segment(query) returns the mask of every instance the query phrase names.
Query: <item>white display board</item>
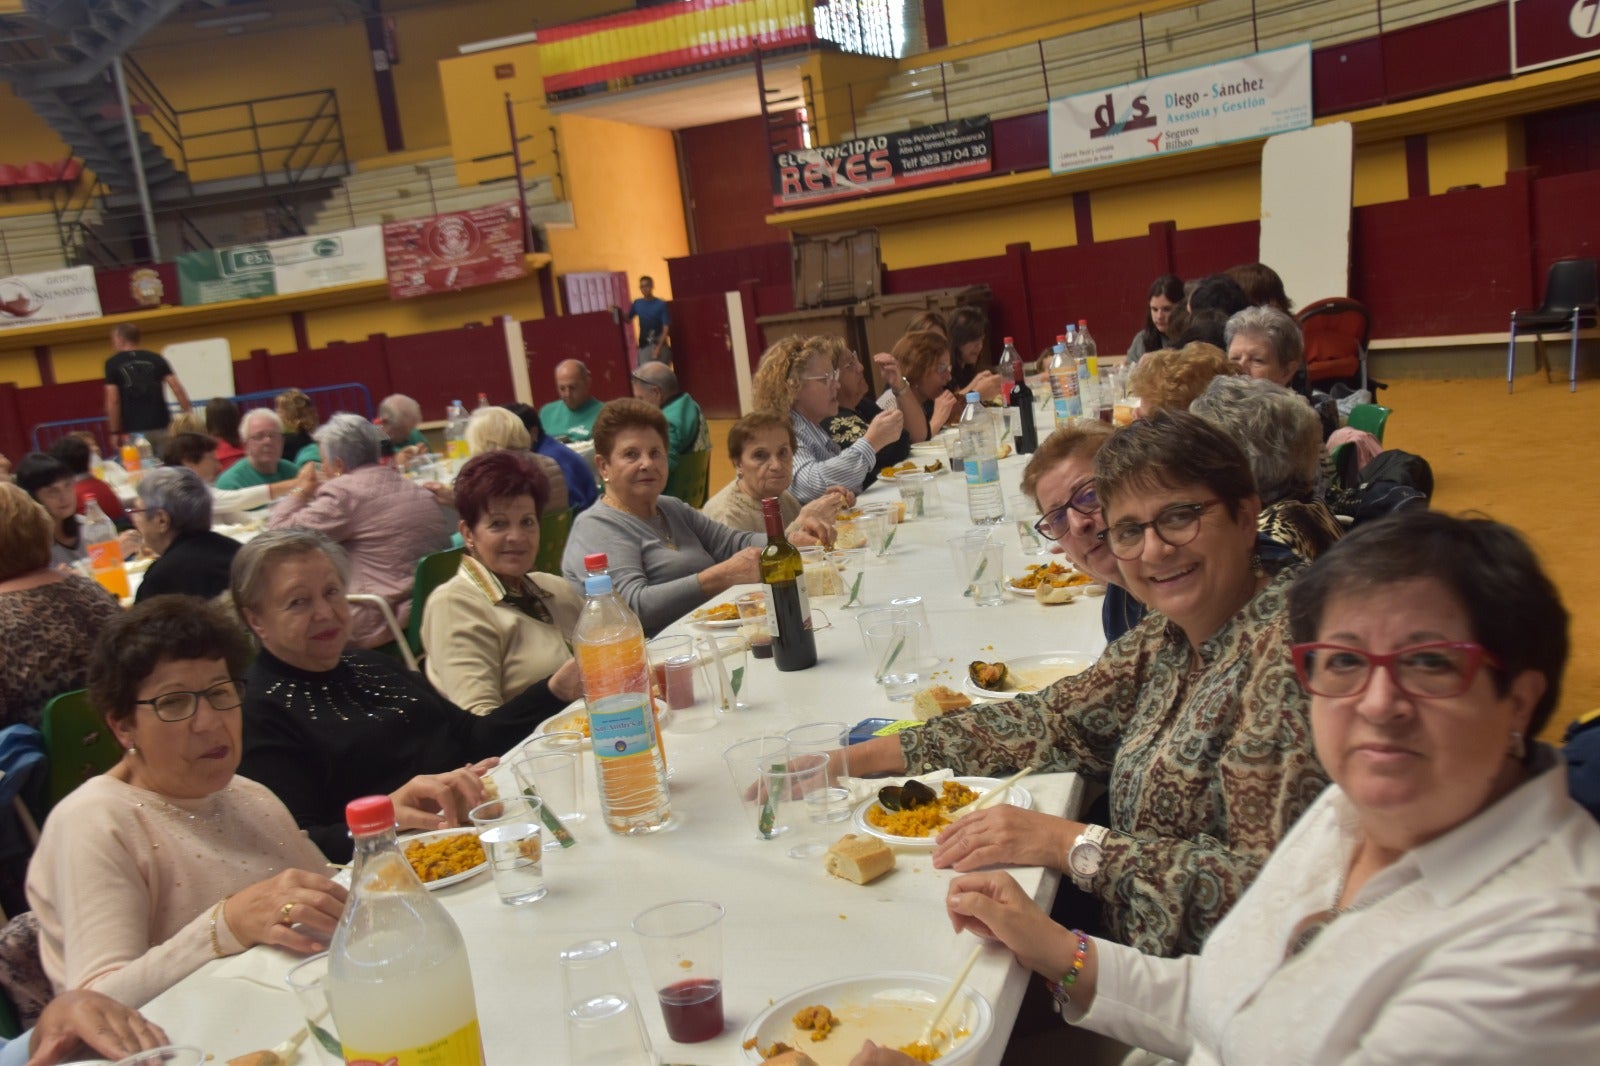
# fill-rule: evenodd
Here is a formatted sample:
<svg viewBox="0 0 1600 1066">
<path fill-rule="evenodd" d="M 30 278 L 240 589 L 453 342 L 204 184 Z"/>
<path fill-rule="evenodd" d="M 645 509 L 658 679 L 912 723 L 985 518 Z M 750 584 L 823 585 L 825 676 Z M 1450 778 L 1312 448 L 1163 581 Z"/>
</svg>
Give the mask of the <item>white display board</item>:
<svg viewBox="0 0 1600 1066">
<path fill-rule="evenodd" d="M 1283 279 L 1285 290 L 1298 308 L 1320 299 L 1348 296 L 1353 170 L 1353 137 L 1350 123 L 1337 122 L 1271 137 L 1264 146 L 1261 167 L 1260 261 L 1272 267 Z"/>
<path fill-rule="evenodd" d="M 230 345 L 228 339 L 219 337 L 167 345 L 162 352 L 192 401 L 198 404 L 217 396 L 232 396 L 236 394 Z M 169 387 L 166 392 L 169 403 L 177 403 Z"/>
</svg>

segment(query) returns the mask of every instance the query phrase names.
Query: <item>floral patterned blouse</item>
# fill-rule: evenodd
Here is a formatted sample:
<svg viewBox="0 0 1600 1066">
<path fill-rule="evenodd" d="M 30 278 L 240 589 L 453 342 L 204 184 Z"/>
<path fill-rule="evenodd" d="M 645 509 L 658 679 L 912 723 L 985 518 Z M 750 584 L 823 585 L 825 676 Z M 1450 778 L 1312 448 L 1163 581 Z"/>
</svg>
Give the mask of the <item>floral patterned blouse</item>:
<svg viewBox="0 0 1600 1066">
<path fill-rule="evenodd" d="M 1306 694 L 1292 670 L 1286 594 L 1301 566 L 1284 567 L 1217 633 L 1194 649 L 1181 628 L 1153 610 L 1087 670 L 1033 695 L 947 715 L 899 735 L 912 773 L 949 766 L 959 774 L 999 774 L 1030 765 L 1047 772 L 1074 771 L 1108 787 L 1111 816 L 1100 871 L 1086 886 L 1102 900 L 1108 936 L 1149 954 L 1171 956 L 1198 952 L 1209 932 L 1244 892 L 1276 844 L 1329 781 L 1313 751 Z"/>
</svg>

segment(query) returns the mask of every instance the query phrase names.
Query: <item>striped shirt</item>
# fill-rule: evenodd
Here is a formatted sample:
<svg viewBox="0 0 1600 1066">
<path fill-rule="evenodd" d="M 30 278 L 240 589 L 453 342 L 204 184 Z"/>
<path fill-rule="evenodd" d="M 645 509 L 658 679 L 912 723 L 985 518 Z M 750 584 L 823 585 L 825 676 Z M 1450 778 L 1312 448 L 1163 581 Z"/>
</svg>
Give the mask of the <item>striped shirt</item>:
<svg viewBox="0 0 1600 1066">
<path fill-rule="evenodd" d="M 843 449 L 834 443 L 826 431 L 806 418 L 797 410 L 791 410 L 789 417 L 797 442 L 793 474 L 790 491 L 801 504 L 820 498 L 831 485 L 841 485 L 853 492 L 861 489 L 876 463 L 876 452 L 864 437 Z"/>
</svg>

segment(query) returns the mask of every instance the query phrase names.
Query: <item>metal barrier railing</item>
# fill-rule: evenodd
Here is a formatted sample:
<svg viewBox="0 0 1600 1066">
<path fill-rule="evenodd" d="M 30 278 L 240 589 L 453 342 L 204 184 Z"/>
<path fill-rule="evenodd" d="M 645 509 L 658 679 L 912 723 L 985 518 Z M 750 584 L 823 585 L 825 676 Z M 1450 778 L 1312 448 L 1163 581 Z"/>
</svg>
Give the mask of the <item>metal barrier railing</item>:
<svg viewBox="0 0 1600 1066">
<path fill-rule="evenodd" d="M 360 382 L 301 389 L 310 398 L 317 411 L 319 422 L 325 421 L 335 413 L 344 412 L 358 413 L 371 420 L 375 414 L 368 387 Z M 76 432 L 87 432 L 93 435 L 103 456 L 112 456 L 115 451 L 109 434 L 107 418 L 99 416 L 35 424 L 30 430 L 34 451 L 45 451 L 57 440 Z M 230 397 L 242 411 L 274 405 L 277 396 L 289 390 L 284 387 Z M 205 401 L 196 401 L 195 408 L 203 407 Z M 171 405 L 174 411 L 182 410 L 176 405 Z"/>
</svg>

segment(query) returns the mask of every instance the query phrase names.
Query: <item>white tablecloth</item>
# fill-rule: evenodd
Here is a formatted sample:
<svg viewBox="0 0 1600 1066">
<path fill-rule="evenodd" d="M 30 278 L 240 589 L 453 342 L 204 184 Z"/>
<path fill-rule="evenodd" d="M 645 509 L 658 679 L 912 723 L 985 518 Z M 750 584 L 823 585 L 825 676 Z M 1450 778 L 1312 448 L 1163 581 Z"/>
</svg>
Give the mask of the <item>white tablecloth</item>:
<svg viewBox="0 0 1600 1066">
<path fill-rule="evenodd" d="M 819 664 L 808 671 L 780 674 L 770 661 L 750 660 L 747 691 L 752 709 L 722 717 L 708 732 L 683 733 L 675 723 L 665 730 L 676 828 L 638 839 L 613 836 L 599 823 L 592 764 L 583 763 L 587 819 L 574 827 L 580 843 L 568 851 L 548 846 L 544 869 L 550 895 L 520 909 L 499 904 L 488 873 L 440 893 L 467 939 L 488 1063 L 498 1066 L 559 1066 L 566 1056 L 557 952 L 595 935 L 619 940 L 657 1052 L 664 1063 L 733 1064 L 745 1061 L 739 1045 L 744 1027 L 775 998 L 829 979 L 891 969 L 953 975 L 975 942 L 952 934 L 942 903 L 951 872 L 934 870 L 926 850 L 900 852 L 896 871 L 867 887 L 827 876 L 819 859 L 789 859 L 786 838 L 758 841 L 734 795 L 720 752 L 737 740 L 813 721 L 909 716 L 909 704 L 890 704 L 877 690 L 852 612 L 825 598 L 816 602 L 833 624 L 817 633 Z M 1019 598 L 981 609 L 962 596 L 944 539 L 969 528 L 961 483 L 948 475 L 938 479 L 945 517 L 902 524 L 887 559 L 869 565 L 862 592 L 870 607 L 897 595 L 923 594 L 944 682 L 959 688 L 967 661 L 1071 649 L 1092 657 L 1102 648 L 1098 597 L 1052 608 Z M 724 903 L 726 1030 L 715 1041 L 683 1046 L 668 1040 L 629 920 L 650 904 L 683 897 L 709 897 Z M 268 989 L 290 965 L 286 956 L 259 949 L 239 958 L 212 963 L 149 1004 L 145 1012 L 180 1041 L 201 1044 L 219 1060 L 276 1044 L 302 1023 L 290 993 Z M 969 980 L 996 1008 L 996 1032 L 973 1061 L 997 1063 L 1029 976 L 1002 949 L 990 949 Z M 1082 794 L 1076 774 L 1035 775 L 1025 782 L 1038 810 L 1076 814 Z M 1013 873 L 1046 906 L 1053 897 L 1058 877 L 1029 867 Z M 1022 562 L 1013 520 L 995 531 L 1007 544 L 1007 573 L 1019 573 Z M 1002 463 L 1003 479 L 1013 495 L 1023 461 Z M 867 500 L 898 497 L 889 484 L 866 494 Z M 847 822 L 826 828 L 829 841 L 850 830 Z"/>
</svg>

